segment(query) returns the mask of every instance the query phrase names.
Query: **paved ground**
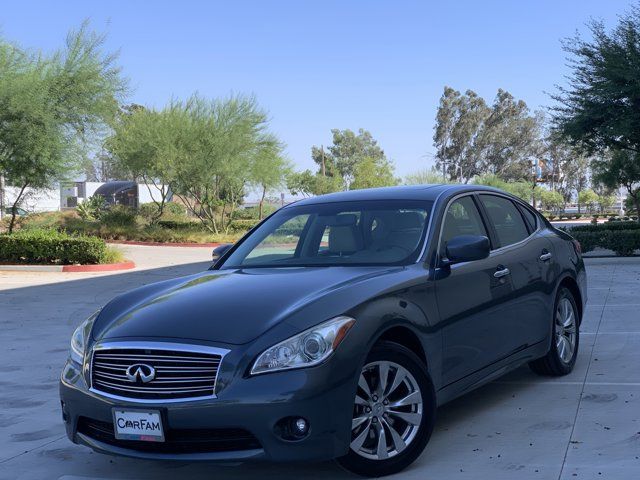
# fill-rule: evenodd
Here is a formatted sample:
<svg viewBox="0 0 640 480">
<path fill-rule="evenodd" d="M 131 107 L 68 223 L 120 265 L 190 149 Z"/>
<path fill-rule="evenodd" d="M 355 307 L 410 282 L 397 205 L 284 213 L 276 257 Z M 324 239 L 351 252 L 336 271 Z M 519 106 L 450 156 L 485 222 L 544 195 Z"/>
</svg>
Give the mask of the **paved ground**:
<svg viewBox="0 0 640 480">
<path fill-rule="evenodd" d="M 582 344 L 575 372 L 561 379 L 539 378 L 523 368 L 439 409 L 436 431 L 428 448 L 414 466 L 396 478 L 413 479 L 640 479 L 640 259 L 589 259 L 588 264 L 590 302 L 582 328 Z M 0 479 L 140 479 L 209 478 L 232 479 L 320 479 L 353 478 L 330 463 L 311 465 L 245 465 L 236 467 L 143 461 L 103 456 L 70 443 L 64 436 L 57 395 L 58 374 L 67 354 L 69 336 L 78 323 L 115 294 L 138 285 L 206 269 L 210 249 L 127 247 L 127 255 L 139 265 L 137 270 L 110 274 L 0 273 L 0 347 L 4 353 L 0 365 Z"/>
</svg>

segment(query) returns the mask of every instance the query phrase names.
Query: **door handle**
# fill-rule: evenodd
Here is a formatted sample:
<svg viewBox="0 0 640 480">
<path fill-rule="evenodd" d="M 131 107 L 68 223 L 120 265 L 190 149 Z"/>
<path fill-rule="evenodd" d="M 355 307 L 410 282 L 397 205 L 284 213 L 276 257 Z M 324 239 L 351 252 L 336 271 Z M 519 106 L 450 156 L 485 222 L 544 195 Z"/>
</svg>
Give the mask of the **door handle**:
<svg viewBox="0 0 640 480">
<path fill-rule="evenodd" d="M 539 258 L 540 261 L 546 261 L 551 259 L 553 254 L 547 251 L 543 251 L 543 253 Z"/>
<path fill-rule="evenodd" d="M 501 278 L 505 276 L 510 274 L 510 270 L 508 268 L 504 267 L 500 268 L 500 267 L 498 267 L 499 269 L 494 273 L 494 277 L 497 278 Z"/>
</svg>

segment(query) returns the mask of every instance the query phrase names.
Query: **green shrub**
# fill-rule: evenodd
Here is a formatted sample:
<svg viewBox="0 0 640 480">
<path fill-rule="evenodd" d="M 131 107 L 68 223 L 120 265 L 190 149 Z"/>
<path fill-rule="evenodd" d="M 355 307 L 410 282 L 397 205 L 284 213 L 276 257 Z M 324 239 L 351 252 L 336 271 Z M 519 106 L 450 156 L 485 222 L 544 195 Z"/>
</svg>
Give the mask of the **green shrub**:
<svg viewBox="0 0 640 480">
<path fill-rule="evenodd" d="M 186 206 L 173 202 L 169 202 L 165 204 L 163 212 L 162 219 L 173 220 L 184 219 L 185 221 L 188 219 Z M 139 206 L 137 211 L 140 216 L 149 222 L 155 219 L 158 213 L 158 206 L 154 203 L 146 203 Z"/>
<path fill-rule="evenodd" d="M 580 242 L 583 252 L 588 252 L 593 250 L 597 247 L 612 250 L 619 256 L 629 256 L 633 255 L 634 251 L 640 249 L 640 229 L 628 229 L 624 230 L 618 229 L 603 229 L 601 228 L 596 231 L 581 231 L 571 230 L 571 235 Z"/>
<path fill-rule="evenodd" d="M 157 222 L 158 226 L 172 230 L 182 230 L 189 229 L 200 228 L 200 224 L 191 221 L 169 220 L 161 220 Z"/>
<path fill-rule="evenodd" d="M 121 205 L 115 205 L 102 213 L 100 217 L 100 222 L 104 225 L 115 227 L 130 227 L 136 225 L 136 211 L 129 207 Z"/>
<path fill-rule="evenodd" d="M 607 230 L 633 230 L 640 229 L 640 223 L 629 221 L 624 222 L 620 221 L 612 221 L 597 225 L 589 224 L 575 226 L 567 231 L 574 232 L 595 232 Z"/>
<path fill-rule="evenodd" d="M 10 263 L 49 264 L 93 264 L 106 263 L 113 254 L 108 252 L 107 245 L 103 240 L 93 237 L 73 236 L 53 230 L 24 230 L 11 234 L 0 234 L 0 262 Z"/>
<path fill-rule="evenodd" d="M 233 220 L 253 220 L 257 223 L 259 219 L 259 206 L 248 206 L 250 207 L 241 208 L 236 210 L 233 215 Z M 263 218 L 269 215 L 280 207 L 275 206 L 265 203 L 263 206 Z"/>
<path fill-rule="evenodd" d="M 104 197 L 98 195 L 94 195 L 78 205 L 76 208 L 78 215 L 85 220 L 90 219 L 96 219 L 100 217 L 106 207 L 106 203 Z"/>
<path fill-rule="evenodd" d="M 236 233 L 241 232 L 245 232 L 249 230 L 260 222 L 256 219 L 241 219 L 233 220 L 230 225 L 230 231 Z"/>
</svg>

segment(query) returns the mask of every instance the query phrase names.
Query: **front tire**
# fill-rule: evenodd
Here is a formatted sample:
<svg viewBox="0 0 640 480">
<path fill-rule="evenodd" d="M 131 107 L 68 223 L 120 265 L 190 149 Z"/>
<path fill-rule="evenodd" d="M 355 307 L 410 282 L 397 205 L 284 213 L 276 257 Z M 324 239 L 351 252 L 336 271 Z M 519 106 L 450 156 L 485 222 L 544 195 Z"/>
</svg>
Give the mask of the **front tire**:
<svg viewBox="0 0 640 480">
<path fill-rule="evenodd" d="M 540 375 L 553 376 L 561 376 L 569 374 L 573 369 L 576 361 L 579 345 L 579 315 L 574 296 L 568 288 L 561 287 L 556 296 L 554 311 L 551 346 L 549 352 L 543 357 L 529 363 L 531 370 Z"/>
<path fill-rule="evenodd" d="M 352 438 L 349 453 L 336 461 L 347 470 L 362 476 L 375 477 L 390 475 L 399 472 L 408 466 L 421 454 L 429 440 L 435 421 L 436 403 L 433 385 L 424 363 L 413 352 L 401 345 L 391 342 L 382 342 L 371 349 L 360 375 L 353 409 Z"/>
</svg>

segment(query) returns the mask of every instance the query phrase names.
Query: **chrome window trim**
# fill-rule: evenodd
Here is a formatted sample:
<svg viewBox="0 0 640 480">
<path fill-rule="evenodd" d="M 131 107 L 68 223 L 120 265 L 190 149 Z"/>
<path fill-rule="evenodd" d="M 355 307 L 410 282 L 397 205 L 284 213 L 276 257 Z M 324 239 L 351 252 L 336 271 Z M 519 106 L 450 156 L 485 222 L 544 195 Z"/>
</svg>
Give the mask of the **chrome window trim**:
<svg viewBox="0 0 640 480">
<path fill-rule="evenodd" d="M 502 197 L 515 202 L 523 203 L 522 201 L 515 199 L 508 195 L 498 192 L 487 190 L 474 190 L 472 191 L 467 191 L 456 195 L 448 201 L 444 209 L 443 220 L 440 225 L 440 229 L 436 251 L 438 260 L 440 257 L 441 241 L 446 213 L 451 203 L 460 198 L 467 196 L 493 195 Z M 535 214 L 536 222 L 536 229 L 526 237 L 520 241 L 509 245 L 491 250 L 490 255 L 494 255 L 494 252 L 501 253 L 502 251 L 524 243 L 534 236 L 541 228 L 541 224 L 537 214 Z M 478 207 L 478 212 L 482 218 L 483 214 Z M 526 220 L 523 219 L 523 221 L 526 227 Z M 490 217 L 485 219 L 490 222 Z M 477 201 L 481 201 L 479 197 Z"/>
<path fill-rule="evenodd" d="M 526 242 L 532 238 L 539 231 L 540 227 L 539 228 L 540 223 L 536 215 L 537 228 L 526 237 L 520 241 L 515 243 L 504 246 L 491 251 L 491 253 L 496 252 L 500 252 L 507 249 L 520 245 Z M 482 195 L 493 195 L 502 197 L 512 201 L 513 203 L 518 202 L 523 203 L 519 200 L 517 200 L 510 196 L 499 192 L 487 191 L 478 191 L 474 192 L 479 196 Z M 526 221 L 523 217 L 523 221 L 526 228 Z M 490 221 L 489 217 L 487 220 Z M 478 200 L 481 201 L 481 199 Z"/>
<path fill-rule="evenodd" d="M 454 201 L 460 198 L 467 196 L 473 197 L 478 191 L 467 191 L 462 193 L 461 193 L 454 196 L 448 201 L 443 211 L 443 219 L 440 225 L 440 230 L 439 232 L 436 250 L 436 261 L 439 261 L 441 253 L 441 240 L 443 232 L 443 229 L 446 218 L 446 214 L 449 207 Z M 476 208 L 480 216 L 481 220 L 485 220 L 484 219 L 479 207 L 476 204 Z M 487 230 L 487 235 L 490 240 L 490 235 Z M 475 200 L 474 203 L 475 206 Z"/>
<path fill-rule="evenodd" d="M 98 396 L 134 403 L 149 404 L 180 403 L 216 399 L 218 377 L 224 358 L 231 350 L 203 345 L 168 342 L 140 341 L 114 341 L 112 342 L 103 342 L 93 346 L 90 353 L 89 372 L 89 391 Z M 144 399 L 121 396 L 112 394 L 98 390 L 93 387 L 93 370 L 94 352 L 97 350 L 114 350 L 118 349 L 136 349 L 165 350 L 178 352 L 197 353 L 203 353 L 221 356 L 213 387 L 213 395 L 173 399 Z"/>
<path fill-rule="evenodd" d="M 435 210 L 438 203 L 441 197 L 446 193 L 446 189 L 441 192 L 437 196 L 433 203 L 430 216 L 424 236 L 422 249 L 415 263 L 423 263 L 427 260 L 424 258 L 429 242 L 429 236 L 431 231 Z"/>
</svg>

